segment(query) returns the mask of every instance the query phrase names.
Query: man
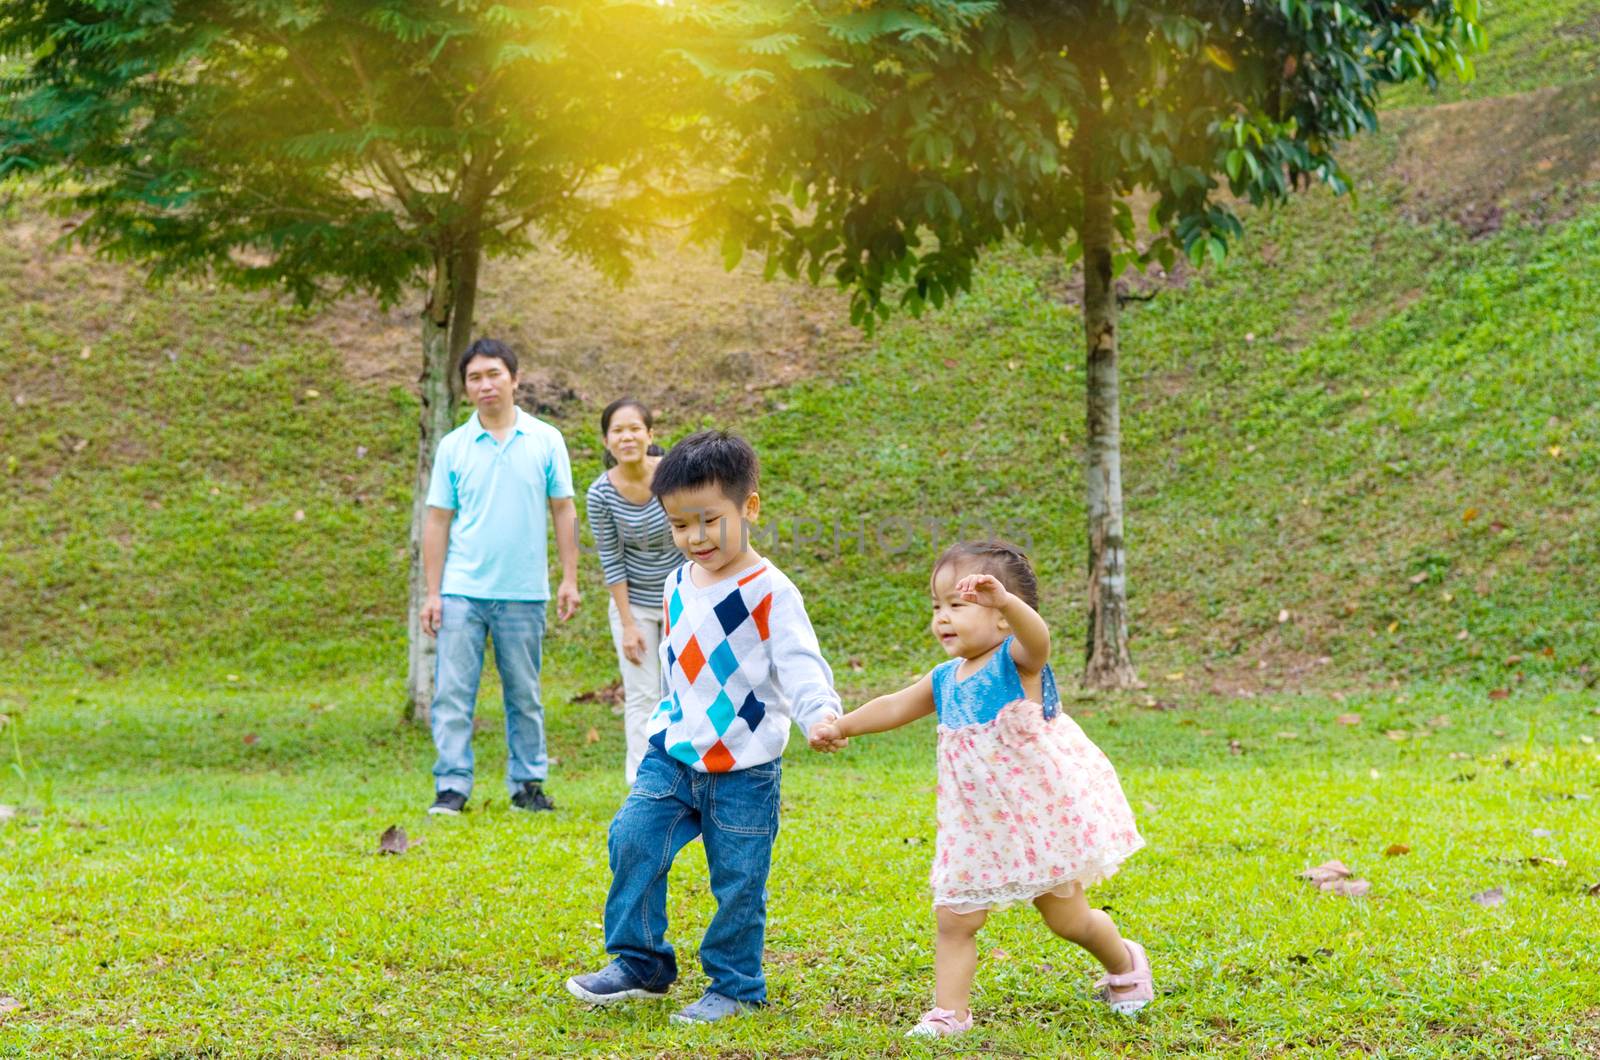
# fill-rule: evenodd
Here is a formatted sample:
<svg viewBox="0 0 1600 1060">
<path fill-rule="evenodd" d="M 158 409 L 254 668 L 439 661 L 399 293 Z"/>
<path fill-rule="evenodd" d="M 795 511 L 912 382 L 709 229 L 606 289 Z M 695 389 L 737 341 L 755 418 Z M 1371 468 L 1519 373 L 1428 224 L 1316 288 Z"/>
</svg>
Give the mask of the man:
<svg viewBox="0 0 1600 1060">
<path fill-rule="evenodd" d="M 579 608 L 577 522 L 568 454 L 560 431 L 515 406 L 518 366 L 516 354 L 500 341 L 479 339 L 466 350 L 458 366 L 465 393 L 477 407 L 471 419 L 442 439 L 434 460 L 423 539 L 423 563 L 428 595 L 420 617 L 424 632 L 439 637 L 435 689 L 430 721 L 438 756 L 433 769 L 437 797 L 428 813 L 454 815 L 463 810 L 473 785 L 473 714 L 487 638 L 491 637 L 505 700 L 509 787 L 514 808 L 543 812 L 556 808 L 543 789 L 548 765 L 539 681 L 548 587 L 545 504 L 555 527 L 562 577 L 557 594 L 558 617 L 564 622 Z"/>
</svg>

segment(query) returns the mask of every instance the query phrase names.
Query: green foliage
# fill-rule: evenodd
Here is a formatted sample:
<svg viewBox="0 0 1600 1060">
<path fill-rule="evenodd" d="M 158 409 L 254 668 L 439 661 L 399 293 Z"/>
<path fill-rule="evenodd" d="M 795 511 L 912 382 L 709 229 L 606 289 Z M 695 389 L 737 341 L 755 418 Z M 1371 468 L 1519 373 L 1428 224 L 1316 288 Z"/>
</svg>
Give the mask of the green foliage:
<svg viewBox="0 0 1600 1060">
<path fill-rule="evenodd" d="M 668 57 L 707 34 L 709 21 L 646 2 L 507 4 L 437 0 L 422 3 L 261 1 L 256 3 L 43 0 L 9 6 L 0 17 L 0 53 L 27 59 L 0 79 L 0 172 L 47 174 L 61 192 L 61 208 L 88 212 L 73 237 L 115 255 L 152 260 L 157 277 L 205 273 L 242 286 L 283 285 L 303 302 L 356 287 L 396 301 L 441 259 L 474 245 L 493 255 L 553 244 L 621 278 L 640 238 L 663 209 L 662 193 L 644 174 L 669 187 L 697 146 L 696 118 L 717 89 Z M 722 32 L 736 34 L 760 18 L 724 4 Z"/>
<path fill-rule="evenodd" d="M 1220 262 L 1241 232 L 1233 202 L 1242 199 L 1258 205 L 1279 201 L 1312 179 L 1344 191 L 1348 183 L 1334 153 L 1339 142 L 1375 125 L 1379 90 L 1386 85 L 1471 73 L 1467 54 L 1482 44 L 1475 0 L 1436 0 L 1400 8 L 1380 1 L 1302 0 L 1230 5 L 1083 0 L 1077 3 L 1010 4 L 990 10 L 930 3 L 936 22 L 889 39 L 853 33 L 856 23 L 879 25 L 873 11 L 845 19 L 837 33 L 851 61 L 820 94 L 781 76 L 757 93 L 761 102 L 742 119 L 752 126 L 741 165 L 749 186 L 734 202 L 733 236 L 774 256 L 790 275 L 829 276 L 854 292 L 853 319 L 863 323 L 887 316 L 895 302 L 914 312 L 970 288 L 974 257 L 1005 237 L 1069 253 L 1076 241 L 1085 180 L 1123 197 L 1139 191 L 1151 198 L 1150 235 L 1140 236 L 1131 213 L 1118 214 L 1119 263 L 1160 261 L 1170 270 L 1176 252 Z M 767 202 L 762 188 L 792 190 L 797 205 Z"/>
<path fill-rule="evenodd" d="M 72 237 L 115 255 L 152 261 L 157 277 L 205 273 L 241 286 L 284 285 L 303 302 L 355 288 L 394 302 L 441 262 L 478 247 L 493 255 L 553 245 L 623 279 L 648 230 L 679 212 L 704 207 L 729 144 L 728 114 L 761 107 L 760 86 L 781 86 L 847 110 L 865 105 L 839 69 L 880 38 L 912 47 L 991 7 L 959 1 L 925 16 L 890 5 L 868 11 L 736 0 L 674 5 L 645 0 L 531 2 L 264 0 L 244 5 L 208 0 L 38 0 L 0 12 L 0 54 L 19 58 L 0 74 L 0 174 L 37 174 L 51 179 L 63 210 L 87 211 Z"/>
</svg>

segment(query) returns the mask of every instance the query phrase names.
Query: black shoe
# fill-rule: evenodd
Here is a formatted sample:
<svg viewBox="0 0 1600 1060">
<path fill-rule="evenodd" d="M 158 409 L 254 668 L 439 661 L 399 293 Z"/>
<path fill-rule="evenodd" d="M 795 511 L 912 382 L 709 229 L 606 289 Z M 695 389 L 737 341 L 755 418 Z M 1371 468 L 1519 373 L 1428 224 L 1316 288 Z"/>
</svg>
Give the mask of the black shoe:
<svg viewBox="0 0 1600 1060">
<path fill-rule="evenodd" d="M 427 811 L 430 815 L 447 815 L 454 816 L 462 813 L 467 802 L 467 796 L 455 791 L 441 790 L 437 794 L 434 802 Z"/>
<path fill-rule="evenodd" d="M 543 792 L 540 782 L 536 781 L 526 781 L 522 786 L 520 790 L 511 797 L 511 805 L 518 809 L 529 811 L 552 811 L 556 809 L 554 802 Z"/>
</svg>

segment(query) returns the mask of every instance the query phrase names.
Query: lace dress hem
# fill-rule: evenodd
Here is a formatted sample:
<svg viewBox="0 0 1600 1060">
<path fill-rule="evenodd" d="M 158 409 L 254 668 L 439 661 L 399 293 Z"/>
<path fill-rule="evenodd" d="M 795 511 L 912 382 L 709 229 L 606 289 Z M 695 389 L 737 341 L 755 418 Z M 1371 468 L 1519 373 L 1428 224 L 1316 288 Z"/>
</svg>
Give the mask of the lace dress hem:
<svg viewBox="0 0 1600 1060">
<path fill-rule="evenodd" d="M 1142 838 L 1120 856 L 1043 882 L 1018 882 L 987 889 L 954 890 L 933 895 L 933 906 L 948 908 L 961 915 L 984 910 L 992 910 L 1031 901 L 1045 893 L 1068 897 L 1078 888 L 1086 889 L 1109 879 L 1118 871 L 1125 860 L 1144 846 Z"/>
</svg>

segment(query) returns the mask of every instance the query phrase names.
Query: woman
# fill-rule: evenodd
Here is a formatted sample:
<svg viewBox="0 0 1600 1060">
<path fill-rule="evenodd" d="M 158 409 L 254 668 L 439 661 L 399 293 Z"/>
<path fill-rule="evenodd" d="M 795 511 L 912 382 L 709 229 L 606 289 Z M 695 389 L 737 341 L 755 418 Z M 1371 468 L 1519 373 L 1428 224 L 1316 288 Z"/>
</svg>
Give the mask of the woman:
<svg viewBox="0 0 1600 1060">
<path fill-rule="evenodd" d="M 606 467 L 587 490 L 587 515 L 611 598 L 609 616 L 624 689 L 624 724 L 627 747 L 625 775 L 630 787 L 647 749 L 646 726 L 660 696 L 659 648 L 663 618 L 662 586 L 667 576 L 684 561 L 674 544 L 666 514 L 651 492 L 652 477 L 663 450 L 654 444 L 652 413 L 638 400 L 625 397 L 608 404 L 601 416 L 602 439 L 607 452 Z"/>
</svg>

